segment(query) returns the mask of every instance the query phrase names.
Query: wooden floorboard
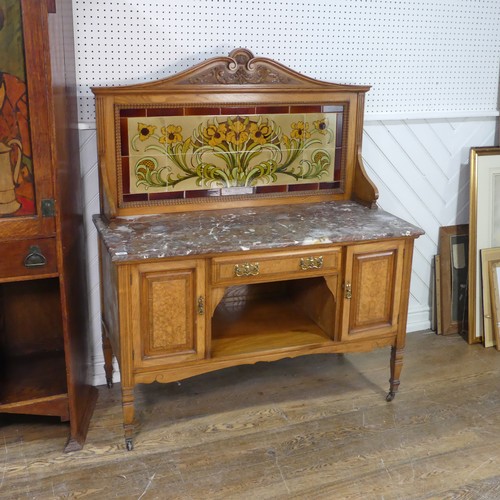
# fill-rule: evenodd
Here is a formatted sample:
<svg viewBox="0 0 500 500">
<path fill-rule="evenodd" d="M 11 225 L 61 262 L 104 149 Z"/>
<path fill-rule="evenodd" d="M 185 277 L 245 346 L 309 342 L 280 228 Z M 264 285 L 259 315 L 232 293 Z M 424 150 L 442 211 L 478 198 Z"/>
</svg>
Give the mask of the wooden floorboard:
<svg viewBox="0 0 500 500">
<path fill-rule="evenodd" d="M 500 491 L 500 352 L 466 344 L 459 336 L 439 336 L 426 332 L 409 334 L 400 390 L 395 400 L 387 404 L 389 349 L 350 355 L 318 355 L 226 369 L 176 383 L 144 385 L 136 389 L 138 424 L 132 453 L 125 450 L 121 422 L 120 387 L 99 387 L 100 398 L 89 429 L 86 446 L 82 451 L 63 454 L 68 427 L 53 418 L 2 416 L 0 422 L 0 499 L 98 498 L 163 499 L 257 499 L 280 498 L 313 499 L 499 499 Z"/>
</svg>

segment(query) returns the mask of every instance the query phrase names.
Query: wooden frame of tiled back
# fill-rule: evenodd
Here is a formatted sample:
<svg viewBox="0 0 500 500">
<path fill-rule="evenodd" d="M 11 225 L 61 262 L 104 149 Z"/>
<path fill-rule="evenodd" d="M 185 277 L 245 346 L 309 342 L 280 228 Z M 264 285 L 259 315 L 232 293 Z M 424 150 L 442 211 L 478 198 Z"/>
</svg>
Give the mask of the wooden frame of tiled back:
<svg viewBox="0 0 500 500">
<path fill-rule="evenodd" d="M 365 93 L 369 90 L 368 86 L 341 85 L 311 79 L 267 58 L 256 58 L 247 49 L 237 49 L 228 56 L 211 59 L 175 76 L 154 82 L 128 86 L 95 88 L 98 138 L 98 151 L 101 168 L 101 201 L 104 213 L 107 217 L 249 206 L 353 199 L 369 206 L 374 206 L 378 197 L 377 189 L 366 175 L 360 154 Z M 327 177 L 319 175 L 308 181 L 258 184 L 254 182 L 236 181 L 230 185 L 216 180 L 203 186 L 172 189 L 143 189 L 141 193 L 131 190 L 130 171 L 132 167 L 129 152 L 130 134 L 128 121 L 136 118 L 140 126 L 146 127 L 139 143 L 148 138 L 148 122 L 166 117 L 177 118 L 196 117 L 205 123 L 217 124 L 223 116 L 256 125 L 258 117 L 266 122 L 269 116 L 294 116 L 300 113 L 305 116 L 322 113 L 335 119 L 334 142 L 335 147 L 331 170 Z M 167 138 L 156 136 L 166 147 Z M 152 163 L 143 167 L 145 173 L 152 168 Z M 149 125 L 150 132 L 161 127 Z M 168 184 L 163 173 L 162 185 Z M 285 139 L 289 144 L 290 133 Z"/>
</svg>

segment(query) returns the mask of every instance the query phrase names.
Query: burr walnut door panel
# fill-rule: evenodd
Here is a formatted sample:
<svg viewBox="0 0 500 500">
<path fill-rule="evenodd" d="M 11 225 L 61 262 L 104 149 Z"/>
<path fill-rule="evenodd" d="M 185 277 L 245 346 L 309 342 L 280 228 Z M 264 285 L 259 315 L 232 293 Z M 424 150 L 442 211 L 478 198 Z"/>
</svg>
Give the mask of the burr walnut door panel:
<svg viewBox="0 0 500 500">
<path fill-rule="evenodd" d="M 342 321 L 342 340 L 355 340 L 362 337 L 388 334 L 397 332 L 403 273 L 403 263 L 404 243 L 400 241 L 381 242 L 350 246 L 346 252 L 345 278 L 343 288 L 344 295 Z"/>
<path fill-rule="evenodd" d="M 189 361 L 203 358 L 205 350 L 204 300 L 205 268 L 203 260 L 188 260 L 164 263 L 140 264 L 132 268 L 132 330 L 134 349 L 134 364 L 135 368 L 157 367 L 162 365 Z"/>
</svg>

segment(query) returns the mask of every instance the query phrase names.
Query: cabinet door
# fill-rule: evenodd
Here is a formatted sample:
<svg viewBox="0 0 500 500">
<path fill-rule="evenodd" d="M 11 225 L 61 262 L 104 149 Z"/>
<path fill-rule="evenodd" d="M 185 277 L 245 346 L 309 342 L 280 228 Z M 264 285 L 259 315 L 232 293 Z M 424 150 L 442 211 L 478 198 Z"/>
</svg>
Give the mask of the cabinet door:
<svg viewBox="0 0 500 500">
<path fill-rule="evenodd" d="M 393 333 L 397 333 L 403 271 L 403 263 L 404 243 L 400 241 L 394 242 L 381 242 L 350 246 L 346 252 L 346 257 L 342 322 L 341 336 L 343 340 L 354 340 L 359 338 Z"/>
<path fill-rule="evenodd" d="M 0 44 L 2 51 L 0 62 L 0 238 L 8 239 L 51 235 L 55 233 L 54 214 L 52 210 L 54 171 L 54 113 L 52 108 L 50 51 L 48 44 L 47 3 L 22 0 L 8 0 L 0 3 Z"/>
<path fill-rule="evenodd" d="M 131 306 L 132 316 L 132 330 L 134 350 L 134 364 L 136 368 L 152 367 L 204 358 L 205 347 L 204 300 L 205 268 L 203 259 L 186 261 L 140 264 L 132 268 L 132 302 Z"/>
</svg>

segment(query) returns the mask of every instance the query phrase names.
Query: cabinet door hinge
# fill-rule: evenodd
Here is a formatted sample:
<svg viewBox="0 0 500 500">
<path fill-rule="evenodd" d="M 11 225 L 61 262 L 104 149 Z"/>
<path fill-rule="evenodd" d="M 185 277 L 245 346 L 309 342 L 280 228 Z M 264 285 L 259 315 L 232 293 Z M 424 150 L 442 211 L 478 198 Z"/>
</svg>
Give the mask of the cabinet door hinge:
<svg viewBox="0 0 500 500">
<path fill-rule="evenodd" d="M 352 298 L 352 286 L 350 282 L 346 282 L 343 286 L 345 299 L 349 299 L 348 300 Z"/>
<path fill-rule="evenodd" d="M 52 199 L 42 199 L 41 202 L 41 209 L 42 217 L 54 217 L 55 215 L 55 200 L 51 198 Z"/>
<path fill-rule="evenodd" d="M 203 315 L 204 313 L 204 300 L 203 296 L 199 296 L 198 299 L 198 305 L 197 310 L 198 308 L 198 313 L 199 315 Z"/>
</svg>

